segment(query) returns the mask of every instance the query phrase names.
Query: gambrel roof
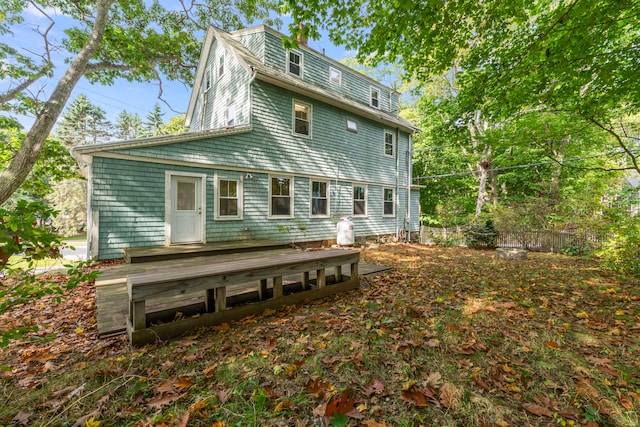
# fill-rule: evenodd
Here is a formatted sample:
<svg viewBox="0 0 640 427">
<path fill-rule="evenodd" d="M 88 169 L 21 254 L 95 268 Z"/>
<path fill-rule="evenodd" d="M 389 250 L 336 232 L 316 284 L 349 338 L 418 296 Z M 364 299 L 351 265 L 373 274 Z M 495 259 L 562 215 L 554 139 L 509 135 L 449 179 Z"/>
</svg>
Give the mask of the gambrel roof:
<svg viewBox="0 0 640 427">
<path fill-rule="evenodd" d="M 229 33 L 214 27 L 209 27 L 203 46 L 199 65 L 196 73 L 195 80 L 186 116 L 186 125 L 189 126 L 194 113 L 196 104 L 206 69 L 207 58 L 210 53 L 211 47 L 215 40 L 219 41 L 238 61 L 252 78 L 295 92 L 361 116 L 410 133 L 419 131 L 412 124 L 400 118 L 363 104 L 336 92 L 327 90 L 294 77 L 282 71 L 265 64 L 238 40 L 235 36 L 250 31 L 266 31 L 283 38 L 283 34 L 263 25 L 249 29 Z M 384 86 L 334 60 L 324 57 L 331 64 L 358 74 L 363 78 L 379 86 Z M 301 45 L 299 49 L 307 50 L 317 55 L 322 55 L 309 48 Z"/>
</svg>

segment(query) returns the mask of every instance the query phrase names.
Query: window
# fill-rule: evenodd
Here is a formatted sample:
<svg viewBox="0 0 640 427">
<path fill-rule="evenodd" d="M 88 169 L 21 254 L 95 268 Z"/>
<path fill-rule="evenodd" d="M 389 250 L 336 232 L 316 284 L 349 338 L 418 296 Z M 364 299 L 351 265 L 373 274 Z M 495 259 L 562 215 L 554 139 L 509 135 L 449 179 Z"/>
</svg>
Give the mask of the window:
<svg viewBox="0 0 640 427">
<path fill-rule="evenodd" d="M 217 204 L 215 212 L 215 220 L 242 219 L 242 189 L 240 180 L 235 180 L 220 178 L 217 182 L 216 190 L 217 198 Z"/>
<path fill-rule="evenodd" d="M 226 126 L 230 127 L 235 125 L 236 111 L 235 102 L 230 102 L 227 106 L 226 110 L 225 111 L 225 120 Z"/>
<path fill-rule="evenodd" d="M 367 201 L 366 197 L 367 190 L 366 186 L 360 185 L 353 185 L 353 216 L 367 216 Z"/>
<path fill-rule="evenodd" d="M 394 156 L 394 135 L 392 132 L 386 131 L 384 133 L 384 151 L 385 155 L 390 156 Z"/>
<path fill-rule="evenodd" d="M 210 89 L 211 85 L 211 71 L 212 70 L 208 69 L 205 72 L 204 80 L 205 79 L 204 85 L 204 89 L 205 93 Z"/>
<path fill-rule="evenodd" d="M 394 206 L 395 207 L 394 188 L 383 188 L 383 204 L 384 202 L 383 211 L 383 216 L 395 216 Z"/>
<path fill-rule="evenodd" d="M 225 69 L 225 53 L 223 52 L 220 56 L 218 60 L 218 77 L 219 79 L 222 75 L 223 76 Z"/>
<path fill-rule="evenodd" d="M 358 125 L 357 121 L 351 119 L 347 119 L 346 122 L 346 126 L 348 131 L 354 132 L 357 133 L 358 131 Z"/>
<path fill-rule="evenodd" d="M 293 217 L 293 209 L 292 186 L 293 182 L 292 178 L 279 176 L 272 176 L 270 179 L 270 202 L 269 217 Z"/>
<path fill-rule="evenodd" d="M 324 181 L 311 181 L 311 206 L 310 208 L 311 216 L 316 217 L 329 217 L 329 201 L 328 192 L 329 186 L 328 182 Z"/>
<path fill-rule="evenodd" d="M 293 133 L 296 134 L 311 137 L 311 105 L 302 103 L 294 100 L 293 123 Z"/>
<path fill-rule="evenodd" d="M 379 99 L 380 97 L 380 93 L 377 88 L 371 87 L 370 90 L 370 106 L 380 109 Z"/>
<path fill-rule="evenodd" d="M 331 83 L 334 83 L 340 85 L 341 83 L 341 71 L 336 69 L 330 66 L 329 71 L 329 79 Z"/>
<path fill-rule="evenodd" d="M 301 53 L 294 51 L 288 51 L 288 73 L 298 77 L 302 77 L 302 72 L 303 68 L 302 57 Z"/>
</svg>

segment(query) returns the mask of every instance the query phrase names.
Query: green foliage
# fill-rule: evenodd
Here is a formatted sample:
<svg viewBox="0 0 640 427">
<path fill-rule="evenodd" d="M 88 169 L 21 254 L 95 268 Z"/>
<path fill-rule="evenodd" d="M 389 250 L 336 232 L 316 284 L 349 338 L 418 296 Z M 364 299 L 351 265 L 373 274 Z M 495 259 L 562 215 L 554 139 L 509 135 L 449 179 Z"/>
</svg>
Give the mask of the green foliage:
<svg viewBox="0 0 640 427">
<path fill-rule="evenodd" d="M 114 135 L 117 139 L 124 140 L 137 138 L 145 136 L 142 120 L 137 113 L 129 113 L 125 110 L 121 111 L 116 120 L 114 127 Z"/>
<path fill-rule="evenodd" d="M 52 219 L 52 224 L 56 231 L 60 236 L 67 237 L 77 235 L 85 230 L 87 219 L 87 210 L 86 203 L 87 193 L 86 180 L 77 178 L 62 181 L 54 185 L 52 193 L 47 196 L 47 200 L 56 211 L 57 215 Z"/>
<path fill-rule="evenodd" d="M 492 220 L 488 220 L 483 224 L 473 224 L 466 228 L 464 233 L 467 246 L 473 248 L 488 248 L 492 249 L 496 247 L 498 233 L 495 229 Z"/>
<path fill-rule="evenodd" d="M 90 262 L 66 265 L 68 277 L 66 281 L 61 283 L 54 280 L 44 280 L 35 274 L 32 268 L 36 260 L 47 258 L 61 258 L 61 249 L 64 247 L 60 238 L 51 232 L 47 222 L 57 214 L 41 202 L 28 203 L 21 199 L 13 210 L 0 207 L 0 274 L 3 278 L 3 284 L 0 288 L 0 315 L 11 307 L 22 304 L 30 304 L 47 295 L 53 296 L 53 302 L 59 302 L 65 292 L 76 287 L 84 281 L 95 279 L 97 272 L 85 273 L 83 270 Z M 24 337 L 27 333 L 38 331 L 37 326 L 19 326 L 15 328 L 3 330 L 0 336 L 0 348 L 6 346 L 12 340 Z M 9 256 L 22 254 L 28 265 L 28 269 L 14 268 L 8 263 Z"/>
<path fill-rule="evenodd" d="M 611 221 L 607 229 L 610 236 L 606 244 L 601 250 L 597 251 L 597 255 L 601 257 L 605 266 L 611 270 L 631 276 L 640 277 L 640 221 L 637 216 L 632 216 L 624 209 L 615 209 L 607 213 Z"/>
<path fill-rule="evenodd" d="M 106 112 L 100 107 L 91 103 L 86 95 L 81 94 L 72 101 L 67 109 L 63 114 L 57 125 L 56 132 L 57 137 L 68 147 L 79 145 L 92 144 L 105 141 L 109 134 L 111 125 L 106 119 Z"/>
<path fill-rule="evenodd" d="M 24 198 L 35 200 L 40 199 L 46 194 L 50 192 L 53 184 L 62 180 L 75 176 L 77 172 L 73 168 L 75 161 L 69 153 L 68 149 L 61 144 L 59 140 L 50 137 L 45 143 L 42 150 L 42 158 L 36 162 L 31 173 L 23 183 L 20 189 L 20 195 Z M 4 170 L 15 155 L 25 136 L 21 125 L 13 119 L 0 116 L 0 170 Z M 10 206 L 15 206 L 17 200 L 8 201 Z"/>
</svg>

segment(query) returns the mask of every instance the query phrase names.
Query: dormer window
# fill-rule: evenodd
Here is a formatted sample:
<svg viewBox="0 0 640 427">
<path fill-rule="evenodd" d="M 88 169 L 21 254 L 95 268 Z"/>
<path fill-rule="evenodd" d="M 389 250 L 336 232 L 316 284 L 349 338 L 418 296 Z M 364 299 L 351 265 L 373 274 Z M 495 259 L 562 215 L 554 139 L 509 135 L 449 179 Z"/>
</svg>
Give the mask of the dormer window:
<svg viewBox="0 0 640 427">
<path fill-rule="evenodd" d="M 301 53 L 296 51 L 288 51 L 288 73 L 295 76 L 302 77 L 303 64 L 302 57 Z"/>
<path fill-rule="evenodd" d="M 339 85 L 341 84 L 341 71 L 336 69 L 330 66 L 329 71 L 329 78 L 330 82 Z"/>
<path fill-rule="evenodd" d="M 370 106 L 379 109 L 380 107 L 380 92 L 377 88 L 371 87 L 370 90 Z"/>
<path fill-rule="evenodd" d="M 235 102 L 230 102 L 227 106 L 226 110 L 225 111 L 225 118 L 226 126 L 231 127 L 235 125 L 236 111 Z"/>
</svg>

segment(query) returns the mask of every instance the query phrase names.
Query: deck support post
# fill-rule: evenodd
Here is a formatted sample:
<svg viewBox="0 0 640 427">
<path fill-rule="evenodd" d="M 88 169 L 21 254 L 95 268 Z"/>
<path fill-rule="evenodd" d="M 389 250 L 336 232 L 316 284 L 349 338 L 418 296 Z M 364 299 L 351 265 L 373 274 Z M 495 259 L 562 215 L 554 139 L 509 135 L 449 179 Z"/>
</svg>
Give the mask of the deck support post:
<svg viewBox="0 0 640 427">
<path fill-rule="evenodd" d="M 219 288 L 215 288 L 215 311 L 217 312 L 221 312 L 225 310 L 226 310 L 226 287 L 217 287 Z"/>
<path fill-rule="evenodd" d="M 263 301 L 267 299 L 267 279 L 261 279 L 260 282 L 258 290 L 258 296 L 260 301 Z"/>
<path fill-rule="evenodd" d="M 334 273 L 336 283 L 341 282 L 342 280 L 342 266 L 340 265 L 336 266 L 335 267 L 335 275 Z"/>
<path fill-rule="evenodd" d="M 357 279 L 358 277 L 358 264 L 356 261 L 355 263 L 351 263 L 351 279 Z"/>
<path fill-rule="evenodd" d="M 325 287 L 326 283 L 326 274 L 325 269 L 319 269 L 316 271 L 317 275 L 317 288 L 321 288 Z"/>
<path fill-rule="evenodd" d="M 310 279 L 309 276 L 310 276 L 308 271 L 302 273 L 302 279 L 301 283 L 303 291 L 304 290 L 308 290 L 309 288 Z"/>
<path fill-rule="evenodd" d="M 273 278 L 273 296 L 274 298 L 278 298 L 283 296 L 283 285 L 282 276 L 278 276 Z"/>
<path fill-rule="evenodd" d="M 130 309 L 131 311 L 130 316 L 132 325 L 134 330 L 141 330 L 146 328 L 146 305 L 144 300 L 142 301 L 138 301 L 130 303 Z"/>
</svg>

